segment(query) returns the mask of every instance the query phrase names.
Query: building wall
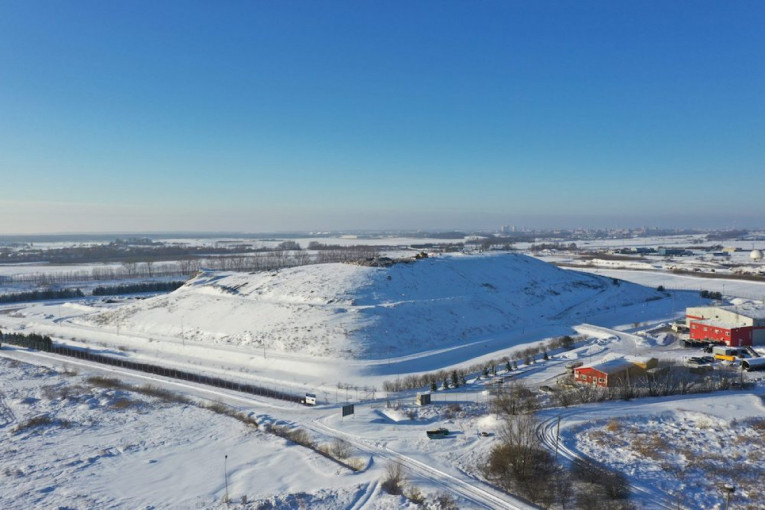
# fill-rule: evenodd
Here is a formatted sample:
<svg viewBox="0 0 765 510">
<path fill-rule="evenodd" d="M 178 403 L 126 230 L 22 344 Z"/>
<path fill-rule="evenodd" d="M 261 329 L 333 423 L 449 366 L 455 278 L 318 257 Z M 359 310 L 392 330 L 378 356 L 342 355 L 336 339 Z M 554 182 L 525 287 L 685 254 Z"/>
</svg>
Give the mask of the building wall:
<svg viewBox="0 0 765 510">
<path fill-rule="evenodd" d="M 690 338 L 697 340 L 704 340 L 723 341 L 726 345 L 737 347 L 737 346 L 752 345 L 753 339 L 753 327 L 727 328 L 708 325 L 701 322 L 692 321 L 690 329 Z"/>
<path fill-rule="evenodd" d="M 721 322 L 728 322 L 746 327 L 751 327 L 751 332 L 748 332 L 749 338 L 740 337 L 741 345 L 765 345 L 765 320 L 761 319 L 755 319 L 738 314 L 734 311 L 722 309 L 718 307 L 690 307 L 686 309 L 686 324 L 691 329 L 691 323 L 696 320 L 709 319 Z M 710 337 L 695 337 L 691 333 L 691 338 L 705 339 Z M 726 338 L 719 338 L 722 340 L 727 342 Z"/>
<path fill-rule="evenodd" d="M 580 383 L 596 385 L 602 387 L 608 387 L 608 374 L 599 371 L 589 367 L 584 367 L 575 369 L 575 381 Z"/>
<path fill-rule="evenodd" d="M 584 367 L 575 369 L 574 378 L 575 382 L 594 385 L 601 387 L 609 387 L 618 386 L 626 382 L 629 378 L 638 377 L 644 374 L 645 370 L 635 365 L 630 368 L 609 374 L 590 367 Z"/>
</svg>

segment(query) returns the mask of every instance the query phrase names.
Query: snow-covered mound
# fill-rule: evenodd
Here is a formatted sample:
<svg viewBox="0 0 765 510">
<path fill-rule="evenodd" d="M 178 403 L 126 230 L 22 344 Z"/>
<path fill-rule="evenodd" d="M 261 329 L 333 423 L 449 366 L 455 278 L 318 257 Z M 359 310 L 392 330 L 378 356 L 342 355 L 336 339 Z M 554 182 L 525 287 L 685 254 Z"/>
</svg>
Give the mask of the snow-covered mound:
<svg viewBox="0 0 765 510">
<path fill-rule="evenodd" d="M 91 325 L 114 327 L 159 339 L 170 336 L 192 341 L 249 346 L 308 355 L 373 359 L 454 346 L 493 335 L 552 324 L 578 323 L 588 314 L 658 298 L 662 295 L 651 289 L 594 275 L 565 270 L 524 255 L 509 254 L 488 256 L 452 256 L 427 259 L 385 267 L 370 267 L 348 264 L 318 264 L 267 272 L 249 273 L 211 272 L 202 274 L 172 293 L 80 319 Z"/>
</svg>

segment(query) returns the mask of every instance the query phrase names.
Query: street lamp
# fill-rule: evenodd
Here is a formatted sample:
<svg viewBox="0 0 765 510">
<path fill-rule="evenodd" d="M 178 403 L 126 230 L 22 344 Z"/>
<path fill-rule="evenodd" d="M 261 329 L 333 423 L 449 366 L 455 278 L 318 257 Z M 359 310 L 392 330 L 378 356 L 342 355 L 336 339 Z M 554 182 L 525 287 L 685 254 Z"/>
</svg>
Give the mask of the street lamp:
<svg viewBox="0 0 765 510">
<path fill-rule="evenodd" d="M 725 510 L 728 510 L 731 496 L 735 491 L 736 489 L 735 487 L 729 484 L 725 484 L 721 486 L 720 490 L 724 493 L 726 494 L 726 499 Z"/>
<path fill-rule="evenodd" d="M 227 455 L 228 454 L 224 455 L 224 476 L 226 491 L 225 496 L 225 500 L 227 504 L 229 500 L 228 486 L 227 475 Z"/>
</svg>

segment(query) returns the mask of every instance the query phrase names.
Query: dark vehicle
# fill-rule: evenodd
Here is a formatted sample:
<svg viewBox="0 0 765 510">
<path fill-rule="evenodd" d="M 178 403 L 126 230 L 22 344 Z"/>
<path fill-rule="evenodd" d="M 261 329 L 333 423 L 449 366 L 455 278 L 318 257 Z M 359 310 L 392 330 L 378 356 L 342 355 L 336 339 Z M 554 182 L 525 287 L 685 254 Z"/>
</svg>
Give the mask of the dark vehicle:
<svg viewBox="0 0 765 510">
<path fill-rule="evenodd" d="M 431 439 L 448 437 L 449 433 L 448 429 L 444 428 L 437 428 L 439 429 L 430 430 L 426 431 L 427 436 Z"/>
</svg>

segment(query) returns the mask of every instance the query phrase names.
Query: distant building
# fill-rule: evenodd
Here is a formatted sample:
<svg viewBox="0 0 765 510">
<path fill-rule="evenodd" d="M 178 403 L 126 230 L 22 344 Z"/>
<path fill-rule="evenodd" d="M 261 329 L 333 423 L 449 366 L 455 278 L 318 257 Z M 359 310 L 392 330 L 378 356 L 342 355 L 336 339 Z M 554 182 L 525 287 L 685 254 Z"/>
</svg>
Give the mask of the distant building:
<svg viewBox="0 0 765 510">
<path fill-rule="evenodd" d="M 710 307 L 691 307 L 686 310 L 686 323 L 689 329 L 691 340 L 705 340 L 719 342 L 723 342 L 727 345 L 732 347 L 756 345 L 765 345 L 765 308 L 746 309 L 733 306 L 714 306 Z"/>
<path fill-rule="evenodd" d="M 658 360 L 654 358 L 627 356 L 625 357 L 604 359 L 594 364 L 583 365 L 574 369 L 574 381 L 581 384 L 588 384 L 601 387 L 610 387 L 619 386 L 628 383 L 631 378 L 642 376 L 647 370 L 658 367 Z"/>
<path fill-rule="evenodd" d="M 659 248 L 656 253 L 661 256 L 685 256 L 691 253 L 686 250 L 682 249 L 670 248 Z"/>
</svg>

